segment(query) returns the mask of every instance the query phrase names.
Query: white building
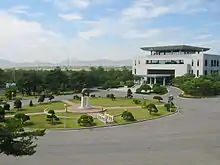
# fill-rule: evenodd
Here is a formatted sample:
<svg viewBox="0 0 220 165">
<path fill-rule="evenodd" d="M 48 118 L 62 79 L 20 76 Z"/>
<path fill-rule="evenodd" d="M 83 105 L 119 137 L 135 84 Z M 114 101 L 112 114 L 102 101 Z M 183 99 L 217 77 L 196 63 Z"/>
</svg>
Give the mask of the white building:
<svg viewBox="0 0 220 165">
<path fill-rule="evenodd" d="M 142 77 L 141 83 L 153 84 L 157 83 L 165 85 L 170 83 L 173 77 L 182 76 L 187 73 L 191 74 L 195 74 L 196 77 L 199 77 L 201 75 L 208 75 L 215 72 L 219 73 L 220 67 L 219 65 L 220 57 L 219 55 L 210 54 L 204 53 L 211 49 L 207 48 L 183 45 L 175 45 L 173 46 L 169 46 L 147 47 L 140 48 L 143 50 L 149 52 L 149 54 L 142 57 L 139 57 L 133 60 L 133 64 L 132 71 L 134 75 L 137 75 Z"/>
</svg>

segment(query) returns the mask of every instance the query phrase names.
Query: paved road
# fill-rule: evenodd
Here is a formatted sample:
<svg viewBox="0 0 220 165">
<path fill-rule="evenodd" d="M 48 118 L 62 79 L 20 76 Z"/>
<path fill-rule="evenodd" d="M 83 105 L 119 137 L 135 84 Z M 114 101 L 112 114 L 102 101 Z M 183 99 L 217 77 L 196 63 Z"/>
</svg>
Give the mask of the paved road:
<svg viewBox="0 0 220 165">
<path fill-rule="evenodd" d="M 22 158 L 17 158 L 4 156 L 0 156 L 1 164 L 6 165 L 16 164 L 17 165 L 37 165 L 41 164 L 46 165 L 68 165 L 72 164 L 77 165 L 83 165 L 87 164 L 94 165 L 171 165 L 220 165 L 220 114 L 219 109 L 220 101 L 218 98 L 197 100 L 180 99 L 176 98 L 179 92 L 178 90 L 172 89 L 169 91 L 174 95 L 175 101 L 180 107 L 180 113 L 173 116 L 141 123 L 110 128 L 104 128 L 91 130 L 75 131 L 64 131 L 60 132 L 56 131 L 49 131 L 46 136 L 42 138 L 38 141 L 38 145 L 37 152 L 34 156 Z"/>
</svg>

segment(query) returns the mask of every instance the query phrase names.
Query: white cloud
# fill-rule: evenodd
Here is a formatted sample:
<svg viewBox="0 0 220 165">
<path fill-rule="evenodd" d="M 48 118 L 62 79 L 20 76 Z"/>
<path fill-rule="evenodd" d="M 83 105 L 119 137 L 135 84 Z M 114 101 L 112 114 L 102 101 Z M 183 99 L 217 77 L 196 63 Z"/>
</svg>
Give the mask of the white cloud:
<svg viewBox="0 0 220 165">
<path fill-rule="evenodd" d="M 83 32 L 79 32 L 78 35 L 78 36 L 86 40 L 89 40 L 90 38 L 95 37 L 101 36 L 104 32 L 98 29 L 94 29 L 87 31 Z"/>
<path fill-rule="evenodd" d="M 63 19 L 68 21 L 77 20 L 82 20 L 83 18 L 80 14 L 76 13 L 72 13 L 68 14 L 58 14 L 59 17 Z"/>
<path fill-rule="evenodd" d="M 44 13 L 38 12 L 31 12 L 27 11 L 29 10 L 29 7 L 25 5 L 17 5 L 19 6 L 14 6 L 9 9 L 4 12 L 6 12 L 14 14 L 18 14 L 25 15 L 31 17 L 41 16 L 45 14 Z"/>
<path fill-rule="evenodd" d="M 202 35 L 198 35 L 195 39 L 199 40 L 204 39 L 206 39 L 212 37 L 212 35 L 210 34 L 200 34 Z"/>
<path fill-rule="evenodd" d="M 46 2 L 52 2 L 55 7 L 62 10 L 70 10 L 74 8 L 86 8 L 90 5 L 91 1 L 92 0 L 43 0 Z"/>
</svg>

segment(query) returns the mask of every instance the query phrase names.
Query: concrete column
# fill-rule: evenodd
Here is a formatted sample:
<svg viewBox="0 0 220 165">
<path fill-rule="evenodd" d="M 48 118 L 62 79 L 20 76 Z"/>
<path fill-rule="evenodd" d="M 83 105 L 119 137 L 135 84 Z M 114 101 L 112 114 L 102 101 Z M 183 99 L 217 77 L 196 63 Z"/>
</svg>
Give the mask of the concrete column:
<svg viewBox="0 0 220 165">
<path fill-rule="evenodd" d="M 81 106 L 79 107 L 84 108 L 84 96 L 81 96 Z"/>
<path fill-rule="evenodd" d="M 166 80 L 167 79 L 163 78 L 163 83 L 164 87 L 166 84 Z"/>
<path fill-rule="evenodd" d="M 154 79 L 154 84 L 158 83 L 157 82 L 156 76 Z"/>
<path fill-rule="evenodd" d="M 86 107 L 90 107 L 90 96 L 87 96 L 86 105 Z"/>
<path fill-rule="evenodd" d="M 150 86 L 152 83 L 152 77 L 150 77 Z"/>
</svg>

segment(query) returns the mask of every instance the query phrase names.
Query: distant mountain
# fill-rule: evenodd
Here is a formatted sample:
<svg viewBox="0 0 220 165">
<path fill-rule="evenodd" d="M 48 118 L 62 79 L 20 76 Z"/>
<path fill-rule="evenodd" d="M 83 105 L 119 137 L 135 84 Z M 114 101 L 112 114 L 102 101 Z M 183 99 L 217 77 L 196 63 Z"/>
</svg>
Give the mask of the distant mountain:
<svg viewBox="0 0 220 165">
<path fill-rule="evenodd" d="M 113 60 L 103 59 L 99 59 L 97 60 L 88 61 L 76 60 L 71 60 L 69 63 L 70 66 L 131 66 L 132 62 L 132 60 L 117 60 L 119 61 Z M 64 61 L 60 63 L 58 64 L 60 65 L 67 65 L 68 63 L 68 61 Z"/>
<path fill-rule="evenodd" d="M 76 60 L 72 60 L 68 62 L 69 61 L 64 61 L 56 64 L 54 63 L 42 62 L 38 61 L 27 63 L 29 62 L 22 63 L 18 63 L 2 59 L 0 59 L 0 68 L 36 68 L 40 67 L 41 68 L 49 68 L 57 66 L 63 67 L 68 65 L 72 67 L 89 66 L 99 66 L 112 67 L 127 66 L 131 66 L 132 62 L 132 60 L 121 60 L 117 61 L 105 59 L 101 59 L 89 61 Z"/>
</svg>

